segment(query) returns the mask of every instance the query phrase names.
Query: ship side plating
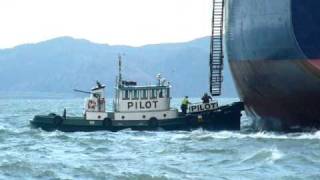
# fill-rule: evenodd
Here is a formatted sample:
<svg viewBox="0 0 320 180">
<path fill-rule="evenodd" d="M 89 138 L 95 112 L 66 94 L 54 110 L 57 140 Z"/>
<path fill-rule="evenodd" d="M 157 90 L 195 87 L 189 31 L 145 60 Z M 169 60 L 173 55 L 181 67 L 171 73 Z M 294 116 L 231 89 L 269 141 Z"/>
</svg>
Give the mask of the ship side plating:
<svg viewBox="0 0 320 180">
<path fill-rule="evenodd" d="M 320 40 L 320 11 L 317 10 L 320 6 L 320 1 L 311 0 L 227 0 L 226 7 L 226 43 L 227 55 L 240 97 L 246 104 L 246 110 L 249 115 L 253 117 L 258 128 L 273 129 L 289 130 L 293 128 L 320 127 L 320 113 L 319 109 L 320 95 Z"/>
</svg>

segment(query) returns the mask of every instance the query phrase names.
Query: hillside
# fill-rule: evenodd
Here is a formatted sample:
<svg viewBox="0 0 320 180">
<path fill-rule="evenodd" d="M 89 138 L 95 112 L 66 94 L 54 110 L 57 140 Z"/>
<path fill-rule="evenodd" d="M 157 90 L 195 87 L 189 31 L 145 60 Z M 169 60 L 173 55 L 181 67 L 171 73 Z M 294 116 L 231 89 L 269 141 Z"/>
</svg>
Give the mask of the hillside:
<svg viewBox="0 0 320 180">
<path fill-rule="evenodd" d="M 0 50 L 0 91 L 4 91 L 21 92 L 25 91 L 32 92 L 53 92 L 57 93 L 70 92 L 75 88 L 82 89 L 90 89 L 98 79 L 109 88 L 108 95 L 112 96 L 117 68 L 117 56 L 120 52 L 125 54 L 123 60 L 124 77 L 131 80 L 137 80 L 140 84 L 154 82 L 156 73 L 161 73 L 166 79 L 170 81 L 173 87 L 173 96 L 180 96 L 187 95 L 195 97 L 199 96 L 208 90 L 208 69 L 209 37 L 197 39 L 189 42 L 164 44 L 148 45 L 140 47 L 120 46 L 112 46 L 105 44 L 98 44 L 82 39 L 76 39 L 69 37 L 61 37 L 38 43 L 21 45 L 14 48 Z M 224 92 L 223 96 L 232 97 L 237 97 L 229 69 L 228 64 L 226 64 L 224 81 Z"/>
</svg>

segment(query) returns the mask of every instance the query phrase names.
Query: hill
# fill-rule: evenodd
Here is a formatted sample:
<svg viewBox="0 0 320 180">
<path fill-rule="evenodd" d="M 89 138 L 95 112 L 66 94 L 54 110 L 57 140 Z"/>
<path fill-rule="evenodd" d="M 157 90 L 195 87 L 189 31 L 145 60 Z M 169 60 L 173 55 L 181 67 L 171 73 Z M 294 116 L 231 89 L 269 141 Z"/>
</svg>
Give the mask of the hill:
<svg viewBox="0 0 320 180">
<path fill-rule="evenodd" d="M 4 91 L 21 92 L 25 91 L 32 92 L 53 92 L 57 93 L 70 92 L 75 88 L 82 89 L 89 89 L 93 86 L 95 81 L 99 80 L 108 86 L 108 95 L 112 96 L 115 79 L 117 72 L 117 55 L 124 52 L 123 62 L 124 76 L 126 79 L 138 81 L 140 84 L 154 82 L 156 73 L 161 73 L 166 79 L 170 81 L 173 87 L 173 96 L 179 96 L 188 95 L 194 97 L 200 96 L 208 90 L 208 75 L 209 37 L 206 37 L 183 43 L 176 43 L 148 45 L 139 47 L 121 46 L 113 46 L 106 44 L 98 44 L 82 39 L 76 39 L 69 37 L 61 37 L 34 44 L 27 44 L 18 46 L 14 48 L 0 50 L 0 91 Z M 224 91 L 223 96 L 230 97 L 237 97 L 229 69 L 228 64 L 226 63 L 223 89 Z"/>
</svg>

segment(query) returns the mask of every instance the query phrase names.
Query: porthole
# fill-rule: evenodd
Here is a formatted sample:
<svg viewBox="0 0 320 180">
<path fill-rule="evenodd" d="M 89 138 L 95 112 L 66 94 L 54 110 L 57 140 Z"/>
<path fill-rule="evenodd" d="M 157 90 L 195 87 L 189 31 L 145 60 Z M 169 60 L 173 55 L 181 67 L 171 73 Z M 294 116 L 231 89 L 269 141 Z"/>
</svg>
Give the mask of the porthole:
<svg viewBox="0 0 320 180">
<path fill-rule="evenodd" d="M 143 115 L 142 118 L 145 119 L 146 117 L 147 116 Z"/>
<path fill-rule="evenodd" d="M 167 115 L 168 114 L 163 114 L 163 117 L 166 117 Z"/>
<path fill-rule="evenodd" d="M 125 116 L 123 116 L 120 118 L 125 119 Z"/>
</svg>

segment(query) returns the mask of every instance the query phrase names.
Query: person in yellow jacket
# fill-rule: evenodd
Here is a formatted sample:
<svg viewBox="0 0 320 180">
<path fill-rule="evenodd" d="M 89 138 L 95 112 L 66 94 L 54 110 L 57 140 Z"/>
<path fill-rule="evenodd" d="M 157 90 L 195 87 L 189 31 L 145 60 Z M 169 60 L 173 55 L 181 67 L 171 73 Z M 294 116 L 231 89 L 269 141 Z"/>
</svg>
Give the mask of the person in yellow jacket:
<svg viewBox="0 0 320 180">
<path fill-rule="evenodd" d="M 184 96 L 186 97 L 182 100 L 181 106 L 181 110 L 183 114 L 186 114 L 188 106 L 190 103 L 188 99 L 188 96 Z"/>
</svg>

